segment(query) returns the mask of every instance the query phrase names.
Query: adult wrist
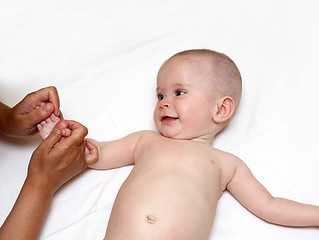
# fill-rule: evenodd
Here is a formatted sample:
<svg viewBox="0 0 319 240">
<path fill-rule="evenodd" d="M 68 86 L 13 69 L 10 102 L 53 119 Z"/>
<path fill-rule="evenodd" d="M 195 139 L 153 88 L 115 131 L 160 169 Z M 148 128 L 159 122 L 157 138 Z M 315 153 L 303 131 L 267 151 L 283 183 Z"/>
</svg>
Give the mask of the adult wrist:
<svg viewBox="0 0 319 240">
<path fill-rule="evenodd" d="M 4 104 L 0 102 L 0 134 L 4 134 L 7 135 L 9 134 L 8 129 L 8 115 L 11 108 Z"/>
<path fill-rule="evenodd" d="M 23 187 L 27 189 L 25 190 L 30 192 L 35 196 L 36 196 L 40 198 L 48 199 L 52 199 L 55 192 L 50 189 L 48 182 L 45 178 L 42 178 L 38 176 L 34 177 L 27 176 Z"/>
</svg>

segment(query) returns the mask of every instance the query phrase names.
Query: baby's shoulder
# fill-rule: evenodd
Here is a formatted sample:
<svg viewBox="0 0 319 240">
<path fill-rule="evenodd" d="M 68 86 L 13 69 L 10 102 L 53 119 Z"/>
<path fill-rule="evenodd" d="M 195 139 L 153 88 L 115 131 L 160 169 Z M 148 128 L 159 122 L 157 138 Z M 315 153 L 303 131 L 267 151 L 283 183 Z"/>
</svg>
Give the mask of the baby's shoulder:
<svg viewBox="0 0 319 240">
<path fill-rule="evenodd" d="M 139 131 L 132 133 L 129 135 L 128 136 L 135 138 L 136 138 L 138 144 L 147 143 L 147 142 L 151 142 L 156 139 L 161 137 L 161 136 L 158 132 L 151 130 L 141 130 L 143 131 Z"/>
<path fill-rule="evenodd" d="M 233 154 L 228 152 L 217 149 L 212 147 L 211 149 L 211 153 L 220 163 L 226 167 L 237 167 L 237 166 L 242 164 L 243 162 L 240 158 Z"/>
<path fill-rule="evenodd" d="M 219 165 L 222 172 L 222 177 L 223 175 L 222 181 L 224 186 L 226 186 L 231 180 L 236 172 L 238 168 L 240 168 L 245 165 L 243 161 L 238 157 L 235 155 L 231 153 L 216 149 L 212 148 L 212 155 L 213 153 L 215 158 L 216 157 L 218 164 Z"/>
<path fill-rule="evenodd" d="M 157 138 L 162 136 L 157 132 L 153 130 L 144 130 L 134 133 L 139 135 L 141 139 L 147 138 L 148 139 L 153 138 Z"/>
</svg>

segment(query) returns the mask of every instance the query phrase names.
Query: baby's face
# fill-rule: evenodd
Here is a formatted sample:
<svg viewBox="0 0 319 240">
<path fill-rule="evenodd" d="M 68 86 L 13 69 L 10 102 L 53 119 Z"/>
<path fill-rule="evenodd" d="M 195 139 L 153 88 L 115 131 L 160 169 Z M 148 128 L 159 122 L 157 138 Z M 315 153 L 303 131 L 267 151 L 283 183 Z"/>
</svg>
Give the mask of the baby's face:
<svg viewBox="0 0 319 240">
<path fill-rule="evenodd" d="M 194 139 L 204 137 L 211 134 L 213 121 L 213 114 L 217 97 L 214 93 L 214 88 L 208 78 L 204 76 L 203 72 L 187 60 L 176 60 L 172 59 L 164 64 L 159 71 L 157 79 L 157 91 L 158 101 L 154 113 L 154 121 L 159 132 L 164 136 L 177 139 Z"/>
</svg>

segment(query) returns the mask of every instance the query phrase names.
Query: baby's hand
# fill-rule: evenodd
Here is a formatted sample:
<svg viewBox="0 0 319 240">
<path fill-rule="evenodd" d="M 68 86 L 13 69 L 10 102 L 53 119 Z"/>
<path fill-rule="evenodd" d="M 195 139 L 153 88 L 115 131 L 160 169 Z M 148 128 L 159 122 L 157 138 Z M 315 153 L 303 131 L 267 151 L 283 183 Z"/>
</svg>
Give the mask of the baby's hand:
<svg viewBox="0 0 319 240">
<path fill-rule="evenodd" d="M 47 138 L 47 137 L 55 126 L 60 120 L 61 119 L 53 114 L 45 120 L 38 124 L 37 125 L 38 130 L 40 135 L 43 140 Z M 62 134 L 65 138 L 66 137 L 71 135 L 71 130 L 69 129 L 63 129 Z"/>
</svg>

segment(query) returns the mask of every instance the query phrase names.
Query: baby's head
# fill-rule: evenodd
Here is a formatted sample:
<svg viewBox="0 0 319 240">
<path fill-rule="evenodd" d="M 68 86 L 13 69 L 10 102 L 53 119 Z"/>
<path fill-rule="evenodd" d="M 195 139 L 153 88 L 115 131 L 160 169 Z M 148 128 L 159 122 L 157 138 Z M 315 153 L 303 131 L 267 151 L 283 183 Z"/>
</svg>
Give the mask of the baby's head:
<svg viewBox="0 0 319 240">
<path fill-rule="evenodd" d="M 188 50 L 176 54 L 163 63 L 158 73 L 157 80 L 157 89 L 158 101 L 154 113 L 154 117 L 155 123 L 160 133 L 164 136 L 179 139 L 205 139 L 211 142 L 216 134 L 226 126 L 238 107 L 241 96 L 241 78 L 239 70 L 233 61 L 225 55 L 211 50 Z"/>
</svg>

